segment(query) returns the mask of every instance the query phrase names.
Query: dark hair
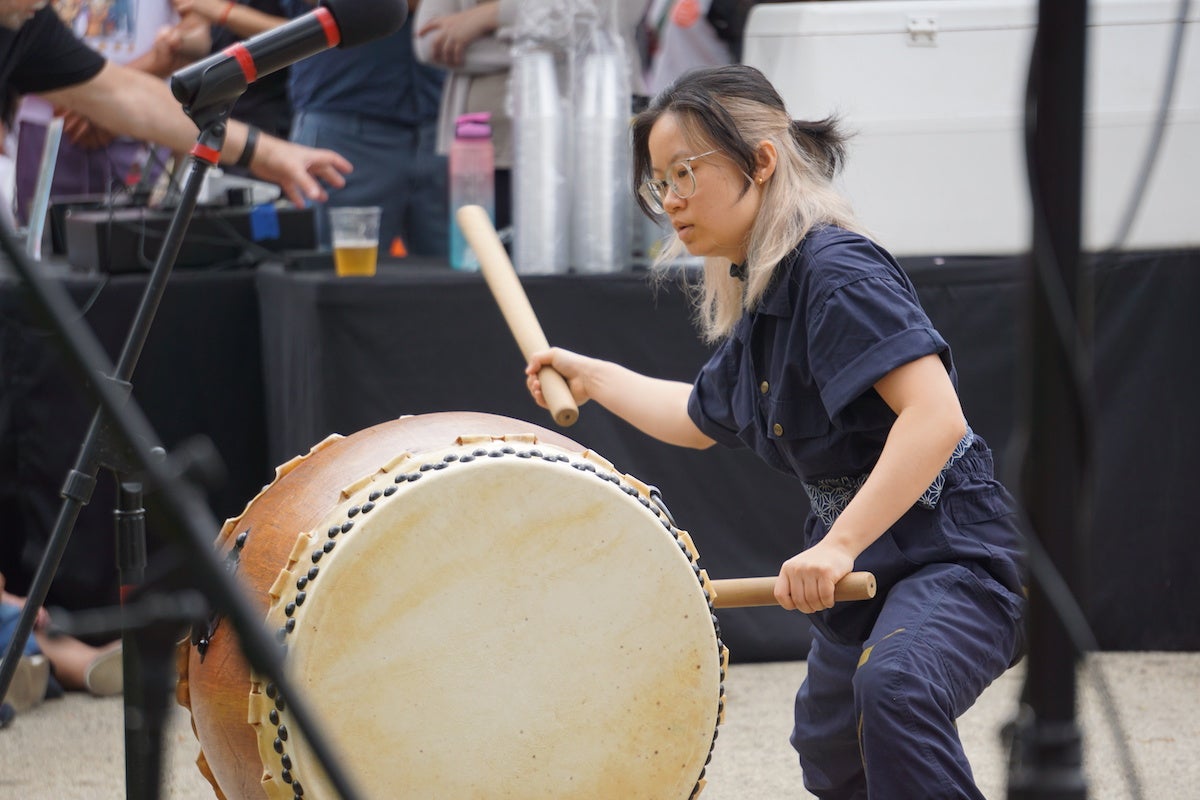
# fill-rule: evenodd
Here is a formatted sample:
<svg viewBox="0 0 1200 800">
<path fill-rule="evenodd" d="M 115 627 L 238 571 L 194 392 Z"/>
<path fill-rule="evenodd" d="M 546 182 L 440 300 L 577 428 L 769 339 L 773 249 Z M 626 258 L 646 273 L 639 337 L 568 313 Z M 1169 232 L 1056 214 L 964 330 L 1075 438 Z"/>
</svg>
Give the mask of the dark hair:
<svg viewBox="0 0 1200 800">
<path fill-rule="evenodd" d="M 761 71 L 751 66 L 736 64 L 695 69 L 686 73 L 657 95 L 646 109 L 636 115 L 632 125 L 634 190 L 653 175 L 647 143 L 651 129 L 661 116 L 669 112 L 679 115 L 713 147 L 721 150 L 746 174 L 753 174 L 756 168 L 757 141 L 749 141 L 743 136 L 739 122 L 727 109 L 728 101 L 738 99 L 787 115 L 786 106 L 778 92 Z M 844 164 L 846 139 L 833 116 L 815 122 L 792 120 L 790 130 L 794 140 L 820 170 L 826 180 L 832 179 Z M 638 203 L 647 214 L 651 211 L 638 194 Z"/>
<path fill-rule="evenodd" d="M 656 97 L 647 109 L 636 116 L 632 125 L 634 185 L 639 185 L 653 175 L 648 142 L 653 125 L 665 114 L 675 115 L 686 143 L 701 150 L 718 149 L 744 174 L 743 195 L 754 185 L 751 175 L 760 174 L 761 143 L 771 142 L 777 154 L 769 179 L 759 184 L 763 197 L 745 238 L 746 257 L 739 272 L 745 275 L 745 282 L 730 277 L 729 265 L 716 258 L 706 258 L 702 283 L 694 297 L 698 321 L 707 341 L 716 342 L 730 333 L 744 311 L 753 307 L 772 283 L 777 265 L 815 226 L 834 225 L 867 235 L 832 180 L 845 160 L 845 139 L 833 117 L 814 122 L 792 120 L 779 93 L 759 70 L 742 64 L 689 71 Z M 667 263 L 685 247 L 676 235 L 660 253 L 657 263 Z M 638 194 L 638 203 L 648 215 L 650 209 Z"/>
</svg>

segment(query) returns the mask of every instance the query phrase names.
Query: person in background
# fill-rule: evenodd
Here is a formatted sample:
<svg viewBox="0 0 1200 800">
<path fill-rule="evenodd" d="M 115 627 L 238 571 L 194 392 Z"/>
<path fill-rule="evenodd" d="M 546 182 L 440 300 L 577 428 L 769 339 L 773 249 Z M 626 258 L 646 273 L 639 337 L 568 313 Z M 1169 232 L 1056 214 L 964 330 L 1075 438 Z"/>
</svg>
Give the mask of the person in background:
<svg viewBox="0 0 1200 800">
<path fill-rule="evenodd" d="M 416 56 L 420 61 L 448 70 L 438 120 L 437 151 L 447 154 L 454 138 L 456 120 L 464 113 L 490 112 L 495 158 L 496 228 L 503 229 L 511 224 L 511 196 L 513 155 L 511 121 L 508 112 L 508 79 L 512 61 L 511 50 L 521 4 L 515 0 L 423 0 L 415 12 Z M 632 94 L 644 94 L 640 56 L 633 36 L 646 9 L 647 0 L 618 0 L 614 5 L 616 27 L 623 38 L 630 69 Z"/>
<path fill-rule="evenodd" d="M 797 478 L 809 499 L 810 514 L 775 582 L 774 596 L 783 608 L 808 614 L 813 630 L 806 677 L 796 696 L 793 736 L 807 790 L 821 798 L 890 797 L 981 798 L 958 735 L 955 720 L 1023 653 L 1025 560 L 1013 499 L 993 477 L 991 450 L 968 426 L 959 400 L 950 348 L 926 316 L 911 282 L 891 255 L 864 233 L 832 182 L 844 159 L 844 141 L 835 121 L 793 121 L 774 87 L 754 67 L 731 65 L 690 71 L 661 93 L 633 124 L 634 171 L 644 212 L 667 215 L 676 235 L 663 260 L 682 249 L 705 258 L 697 309 L 705 337 L 717 347 L 692 384 L 654 379 L 609 362 L 554 348 L 530 356 L 526 382 L 536 402 L 546 405 L 537 373 L 548 365 L 565 377 L 578 404 L 591 399 L 654 438 L 685 447 L 748 447 L 773 468 Z M 879 588 L 874 600 L 834 605 L 834 586 L 853 569 L 874 572 Z"/>
<path fill-rule="evenodd" d="M 174 7 L 181 17 L 180 24 L 161 30 L 156 38 L 154 66 L 146 71 L 165 77 L 190 63 L 223 50 L 235 43 L 267 31 L 287 21 L 280 0 L 174 0 Z M 235 103 L 231 116 L 277 137 L 288 138 L 293 117 L 287 88 L 289 67 L 262 76 L 249 85 Z"/>
<path fill-rule="evenodd" d="M 446 157 L 436 151 L 437 117 L 444 75 L 442 70 L 419 63 L 413 52 L 412 15 L 396 34 L 352 48 L 328 50 L 292 65 L 289 86 L 294 115 L 291 140 L 305 145 L 335 149 L 347 156 L 357 167 L 344 186 L 330 193 L 328 206 L 381 206 L 379 240 L 382 253 L 445 257 L 449 249 L 448 169 Z M 309 0 L 281 0 L 291 18 L 313 10 Z M 318 214 L 318 235 L 323 245 L 330 245 L 327 214 Z"/>
<path fill-rule="evenodd" d="M 22 656 L 4 701 L 16 713 L 22 712 L 63 691 L 85 691 L 95 696 L 109 696 L 121 693 L 123 686 L 122 653 L 120 640 L 97 647 L 70 636 L 50 633 L 51 617 L 46 608 L 40 608 L 35 620 L 32 636 L 26 641 Z M 26 600 L 7 591 L 4 575 L 0 572 L 0 656 L 6 653 Z"/>
<path fill-rule="evenodd" d="M 165 83 L 139 71 L 109 62 L 76 38 L 52 9 L 36 0 L 0 0 L 0 119 L 9 122 L 21 95 L 39 94 L 56 105 L 81 113 L 113 132 L 152 141 L 178 152 L 191 150 L 199 133 Z M 344 175 L 351 172 L 351 163 L 333 150 L 311 148 L 278 139 L 231 119 L 219 158 L 222 164 L 242 162 L 258 178 L 279 184 L 288 198 L 297 205 L 328 198 L 324 184 L 336 189 L 345 183 Z"/>
<path fill-rule="evenodd" d="M 153 173 L 169 155 L 144 141 L 129 136 L 116 136 L 77 112 L 55 106 L 38 96 L 24 99 L 15 117 L 16 151 L 16 190 L 17 214 L 22 223 L 26 222 L 45 143 L 48 123 L 55 116 L 63 116 L 64 125 L 51 192 L 51 199 L 91 196 L 108 196 L 123 192 L 142 178 L 141 170 L 149 166 Z M 54 0 L 52 5 L 64 23 L 90 46 L 111 62 L 143 70 L 150 61 L 157 31 L 178 20 L 169 0 L 142 0 L 132 14 L 128 4 L 100 4 L 77 0 Z"/>
<path fill-rule="evenodd" d="M 652 0 L 643 23 L 647 35 L 646 84 L 648 92 L 652 97 L 690 69 L 728 64 L 734 61 L 728 43 L 718 35 L 707 16 L 714 0 Z"/>
</svg>

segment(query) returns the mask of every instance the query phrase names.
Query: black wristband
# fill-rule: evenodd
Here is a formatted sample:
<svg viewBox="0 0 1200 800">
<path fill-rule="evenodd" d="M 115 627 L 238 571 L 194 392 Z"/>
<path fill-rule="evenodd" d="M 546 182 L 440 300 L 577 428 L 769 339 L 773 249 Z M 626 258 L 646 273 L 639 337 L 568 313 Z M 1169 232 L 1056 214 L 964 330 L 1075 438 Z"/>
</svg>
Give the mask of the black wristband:
<svg viewBox="0 0 1200 800">
<path fill-rule="evenodd" d="M 237 167 L 249 168 L 255 153 L 260 131 L 257 127 L 248 124 L 246 137 L 242 152 L 236 162 Z"/>
</svg>

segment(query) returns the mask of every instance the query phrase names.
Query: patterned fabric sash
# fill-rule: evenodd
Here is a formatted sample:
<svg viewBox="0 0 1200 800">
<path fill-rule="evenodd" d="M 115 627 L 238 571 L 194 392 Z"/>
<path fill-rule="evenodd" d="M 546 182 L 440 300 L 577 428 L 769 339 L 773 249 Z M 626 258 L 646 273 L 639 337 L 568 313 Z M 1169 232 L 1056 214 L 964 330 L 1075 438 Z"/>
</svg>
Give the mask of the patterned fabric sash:
<svg viewBox="0 0 1200 800">
<path fill-rule="evenodd" d="M 813 482 L 803 482 L 803 486 L 808 496 L 813 512 L 827 527 L 831 526 L 837 518 L 851 501 L 870 475 L 869 474 L 823 479 Z M 975 439 L 973 431 L 969 428 L 938 475 L 917 501 L 917 504 L 928 509 L 935 509 L 943 490 L 947 473 L 956 462 L 969 450 Z"/>
</svg>

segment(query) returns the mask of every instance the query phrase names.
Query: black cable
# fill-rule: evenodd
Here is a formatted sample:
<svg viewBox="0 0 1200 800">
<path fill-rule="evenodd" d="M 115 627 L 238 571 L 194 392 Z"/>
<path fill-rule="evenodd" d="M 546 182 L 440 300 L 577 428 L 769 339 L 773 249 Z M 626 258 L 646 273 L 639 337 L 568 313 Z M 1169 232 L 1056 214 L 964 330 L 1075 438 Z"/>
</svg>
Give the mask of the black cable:
<svg viewBox="0 0 1200 800">
<path fill-rule="evenodd" d="M 1190 10 L 1190 0 L 1180 0 L 1177 13 L 1170 51 L 1167 58 L 1167 70 L 1155 120 L 1143 159 L 1118 232 L 1105 254 L 1114 255 L 1123 248 L 1135 221 L 1160 151 L 1176 86 L 1187 20 Z"/>
<path fill-rule="evenodd" d="M 107 155 L 111 174 L 106 188 L 108 215 L 107 223 L 110 227 L 109 241 L 111 241 L 111 228 L 118 228 L 137 234 L 139 243 L 138 261 L 141 267 L 148 272 L 156 259 L 146 251 L 147 240 L 152 238 L 145 219 L 133 222 L 115 220 L 115 199 L 119 197 L 133 197 L 132 188 L 123 182 L 111 177 L 119 174 L 120 166 L 109 151 Z M 205 219 L 212 222 L 228 235 L 224 238 L 209 236 L 199 236 L 189 232 L 186 239 L 189 244 L 225 245 L 235 244 L 248 253 L 251 263 L 273 257 L 275 252 L 248 238 L 235 227 L 232 222 L 219 214 L 203 214 Z M 148 169 L 158 168 L 163 170 L 174 196 L 178 196 L 181 190 L 177 176 L 174 172 L 168 170 L 168 162 L 161 158 L 161 148 L 150 144 Z M 205 271 L 217 271 L 245 267 L 246 259 L 235 258 L 207 266 Z M 160 239 L 165 237 L 165 230 L 157 234 Z"/>
</svg>

